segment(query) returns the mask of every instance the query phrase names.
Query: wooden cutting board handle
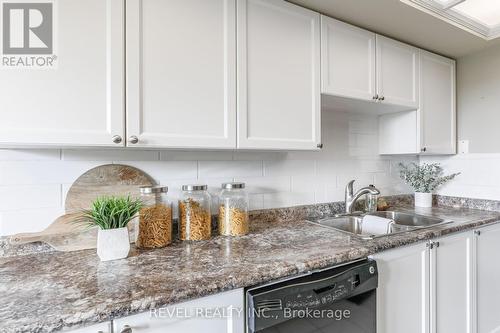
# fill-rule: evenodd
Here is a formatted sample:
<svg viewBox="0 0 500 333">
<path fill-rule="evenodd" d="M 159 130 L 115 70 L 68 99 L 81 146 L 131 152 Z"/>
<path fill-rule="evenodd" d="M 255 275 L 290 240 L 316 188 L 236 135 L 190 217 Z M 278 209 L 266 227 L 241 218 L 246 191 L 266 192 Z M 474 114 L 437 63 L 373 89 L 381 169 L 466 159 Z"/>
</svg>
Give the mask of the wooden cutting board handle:
<svg viewBox="0 0 500 333">
<path fill-rule="evenodd" d="M 45 237 L 44 235 L 40 235 L 40 233 L 20 233 L 10 237 L 10 240 L 9 240 L 12 245 L 17 245 L 30 243 L 35 242 L 43 241 Z"/>
</svg>

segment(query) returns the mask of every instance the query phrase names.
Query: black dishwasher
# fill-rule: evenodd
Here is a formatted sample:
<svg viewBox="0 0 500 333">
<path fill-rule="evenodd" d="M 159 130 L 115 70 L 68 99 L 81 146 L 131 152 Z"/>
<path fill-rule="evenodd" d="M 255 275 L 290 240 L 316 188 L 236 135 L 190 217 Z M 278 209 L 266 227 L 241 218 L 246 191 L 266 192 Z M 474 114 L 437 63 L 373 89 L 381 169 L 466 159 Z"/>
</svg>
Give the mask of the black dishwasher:
<svg viewBox="0 0 500 333">
<path fill-rule="evenodd" d="M 368 259 L 346 265 L 315 272 L 295 278 L 266 285 L 249 288 L 246 292 L 246 324 L 248 333 L 320 333 L 376 333 L 376 289 L 378 285 L 378 275 L 376 262 Z"/>
</svg>

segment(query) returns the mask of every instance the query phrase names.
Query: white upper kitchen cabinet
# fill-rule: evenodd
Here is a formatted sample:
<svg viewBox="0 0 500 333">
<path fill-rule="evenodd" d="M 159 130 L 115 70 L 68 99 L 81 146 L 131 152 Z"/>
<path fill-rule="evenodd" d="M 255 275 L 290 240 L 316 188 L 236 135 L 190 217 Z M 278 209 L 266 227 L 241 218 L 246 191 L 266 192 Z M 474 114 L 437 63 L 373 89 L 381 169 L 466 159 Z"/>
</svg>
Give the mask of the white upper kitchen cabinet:
<svg viewBox="0 0 500 333">
<path fill-rule="evenodd" d="M 429 273 L 429 264 L 430 252 L 426 244 L 418 244 L 379 253 L 373 256 L 377 263 L 379 274 L 379 279 L 377 293 L 377 332 L 390 333 L 429 333 Z"/>
<path fill-rule="evenodd" d="M 320 14 L 281 0 L 238 0 L 237 5 L 238 39 L 237 45 L 238 81 L 238 149 L 269 149 L 312 150 L 317 149 L 320 142 Z"/>
<path fill-rule="evenodd" d="M 187 148 L 222 148 L 235 149 L 236 142 L 236 0 L 127 0 L 126 30 L 127 82 L 127 147 Z"/>
<path fill-rule="evenodd" d="M 419 105 L 419 49 L 403 43 L 378 35 L 376 37 L 376 60 L 377 82 L 377 91 L 379 100 L 384 103 L 403 106 L 408 109 L 417 109 Z"/>
<path fill-rule="evenodd" d="M 0 76 L 0 147 L 47 146 L 123 146 L 124 122 L 124 0 L 66 0 L 54 2 L 52 27 L 53 49 L 50 55 L 53 66 L 18 68 L 2 68 Z M 38 40 L 31 34 L 24 48 L 30 48 L 34 45 L 43 45 L 48 53 L 50 42 Z M 24 57 L 18 54 L 14 57 Z"/>
<path fill-rule="evenodd" d="M 230 291 L 186 302 L 173 305 L 160 309 L 160 308 L 143 313 L 114 320 L 113 323 L 114 328 L 113 332 L 138 333 L 162 333 L 171 332 L 194 333 L 241 333 L 245 332 L 245 322 L 244 299 L 243 288 Z"/>
<path fill-rule="evenodd" d="M 322 15 L 321 18 L 321 37 L 322 93 L 336 96 L 366 100 L 372 100 L 376 99 L 376 70 L 375 53 L 376 37 L 374 33 L 365 30 Z"/>
<path fill-rule="evenodd" d="M 379 154 L 425 154 L 429 155 L 456 154 L 456 124 L 455 61 L 426 51 L 420 50 L 420 89 L 419 108 L 413 110 L 379 116 Z"/>
<path fill-rule="evenodd" d="M 477 238 L 477 328 L 477 333 L 495 333 L 500 332 L 500 272 L 500 262 L 498 258 L 500 254 L 500 223 L 480 229 Z"/>
<path fill-rule="evenodd" d="M 434 154 L 456 154 L 456 120 L 455 69 L 455 61 L 432 53 L 427 52 L 422 50 L 420 57 L 420 115 L 421 139 L 420 148 L 423 153 Z"/>
<path fill-rule="evenodd" d="M 430 271 L 431 275 L 431 328 L 430 333 L 450 332 L 457 333 L 473 333 L 474 307 L 473 303 L 473 298 L 475 294 L 473 280 L 475 258 L 474 245 L 474 236 L 472 232 L 467 232 L 442 238 L 433 242 L 433 247 L 430 258 L 431 267 Z"/>
</svg>

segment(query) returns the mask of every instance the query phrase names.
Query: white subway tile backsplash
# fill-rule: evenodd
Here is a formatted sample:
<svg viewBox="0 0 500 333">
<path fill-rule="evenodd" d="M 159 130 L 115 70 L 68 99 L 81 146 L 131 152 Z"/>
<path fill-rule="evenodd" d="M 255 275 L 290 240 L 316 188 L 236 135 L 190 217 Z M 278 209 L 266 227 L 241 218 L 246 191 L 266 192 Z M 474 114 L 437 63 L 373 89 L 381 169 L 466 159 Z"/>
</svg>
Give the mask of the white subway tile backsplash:
<svg viewBox="0 0 500 333">
<path fill-rule="evenodd" d="M 419 161 L 414 157 L 382 157 L 378 155 L 377 117 L 327 111 L 322 114 L 322 139 L 324 146 L 323 150 L 313 151 L 274 152 L 270 151 L 187 151 L 109 149 L 0 150 L 0 221 L 0 234 L 4 235 L 22 232 L 42 230 L 63 212 L 64 202 L 67 192 L 74 180 L 89 169 L 102 164 L 113 163 L 127 164 L 141 169 L 152 177 L 160 184 L 169 186 L 169 198 L 176 204 L 181 192 L 180 188 L 182 184 L 207 183 L 214 198 L 214 210 L 221 183 L 229 181 L 242 181 L 246 183 L 250 201 L 250 209 L 272 208 L 344 200 L 344 187 L 349 180 L 356 179 L 356 188 L 373 183 L 381 188 L 384 194 L 408 193 L 412 191 L 397 179 L 396 165 L 398 161 Z M 493 166 L 500 166 L 500 153 L 496 159 L 489 157 L 477 158 L 466 163 L 484 163 L 485 159 Z M 493 172 L 489 172 L 488 181 L 496 184 L 500 181 Z M 460 164 L 454 160 L 442 159 L 451 168 Z M 495 189 L 490 189 L 489 196 L 496 196 Z M 177 205 L 174 203 L 174 214 L 177 215 Z M 469 172 L 463 171 L 467 179 Z"/>
<path fill-rule="evenodd" d="M 199 178 L 222 177 L 258 177 L 263 175 L 262 166 L 262 161 L 199 161 L 199 169 L 198 174 Z"/>
<path fill-rule="evenodd" d="M 242 182 L 246 182 L 246 189 L 248 193 L 255 194 L 259 194 L 281 192 L 285 192 L 290 191 L 291 184 L 291 180 L 289 176 L 278 176 L 276 177 L 235 177 L 234 181 Z"/>
<path fill-rule="evenodd" d="M 59 160 L 60 158 L 61 151 L 57 149 L 37 149 L 39 150 L 29 149 L 18 150 L 8 149 L 0 149 L 0 161 L 32 161 L 55 160 Z"/>
<path fill-rule="evenodd" d="M 72 183 L 83 173 L 92 168 L 102 164 L 106 164 L 106 162 L 88 161 L 29 161 L 25 162 L 21 161 L 6 161 L 0 163 L 0 185 L 12 185 L 35 184 L 53 184 Z"/>
<path fill-rule="evenodd" d="M 50 208 L 26 209 L 0 212 L 0 236 L 3 236 L 27 232 L 38 232 L 43 230 L 60 216 L 64 214 L 64 209 L 61 207 L 54 207 Z"/>
<path fill-rule="evenodd" d="M 166 161 L 220 161 L 228 161 L 233 159 L 233 153 L 230 151 L 161 151 L 160 154 L 160 159 Z"/>
<path fill-rule="evenodd" d="M 86 161 L 88 160 L 97 161 L 155 161 L 159 160 L 159 151 L 135 150 L 123 148 L 124 149 L 112 149 L 90 150 L 76 150 L 66 149 L 62 150 L 62 159 L 68 161 Z"/>
<path fill-rule="evenodd" d="M 0 186 L 0 206 L 0 211 L 14 210 L 38 208 L 55 207 L 61 206 L 61 185 L 57 184 L 53 184 L 49 185 L 27 185 L 5 186 Z"/>
<path fill-rule="evenodd" d="M 316 164 L 315 160 L 280 160 L 276 161 L 264 161 L 264 176 L 272 176 L 295 175 L 312 175 L 316 174 Z"/>
</svg>

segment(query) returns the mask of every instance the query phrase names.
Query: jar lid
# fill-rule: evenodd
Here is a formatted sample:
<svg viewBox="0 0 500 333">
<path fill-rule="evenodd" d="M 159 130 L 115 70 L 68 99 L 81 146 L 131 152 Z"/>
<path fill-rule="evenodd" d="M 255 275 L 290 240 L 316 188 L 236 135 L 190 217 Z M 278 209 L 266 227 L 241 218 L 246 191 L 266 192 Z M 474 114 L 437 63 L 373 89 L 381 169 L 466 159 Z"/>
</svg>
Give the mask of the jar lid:
<svg viewBox="0 0 500 333">
<path fill-rule="evenodd" d="M 232 182 L 228 183 L 223 183 L 222 185 L 222 189 L 241 189 L 245 188 L 245 183 L 241 182 Z"/>
<path fill-rule="evenodd" d="M 141 186 L 140 188 L 140 192 L 141 194 L 166 193 L 168 192 L 168 187 L 166 186 Z"/>
<path fill-rule="evenodd" d="M 183 185 L 182 188 L 183 191 L 202 191 L 207 190 L 208 186 L 207 185 L 189 184 L 187 185 Z"/>
</svg>

